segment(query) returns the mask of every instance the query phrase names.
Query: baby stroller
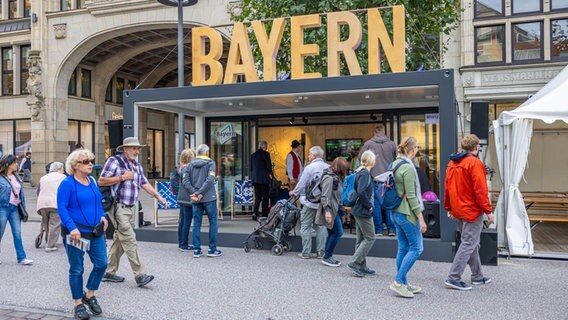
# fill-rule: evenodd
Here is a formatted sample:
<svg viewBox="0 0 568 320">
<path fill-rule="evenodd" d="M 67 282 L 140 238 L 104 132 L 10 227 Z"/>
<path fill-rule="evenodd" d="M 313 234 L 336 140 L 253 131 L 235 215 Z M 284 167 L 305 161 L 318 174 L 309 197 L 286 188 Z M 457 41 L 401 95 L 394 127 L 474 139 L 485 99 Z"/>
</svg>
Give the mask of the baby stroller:
<svg viewBox="0 0 568 320">
<path fill-rule="evenodd" d="M 294 204 L 298 198 L 294 197 L 288 200 L 279 200 L 271 209 L 267 219 L 263 221 L 259 221 L 259 226 L 249 235 L 244 243 L 244 251 L 248 253 L 251 249 L 248 241 L 252 238 L 256 249 L 261 249 L 262 247 L 261 238 L 265 238 L 270 239 L 275 242 L 272 248 L 272 253 L 275 255 L 282 255 L 282 253 L 291 251 L 292 246 L 288 238 L 289 232 L 294 229 L 300 216 L 300 210 Z"/>
</svg>

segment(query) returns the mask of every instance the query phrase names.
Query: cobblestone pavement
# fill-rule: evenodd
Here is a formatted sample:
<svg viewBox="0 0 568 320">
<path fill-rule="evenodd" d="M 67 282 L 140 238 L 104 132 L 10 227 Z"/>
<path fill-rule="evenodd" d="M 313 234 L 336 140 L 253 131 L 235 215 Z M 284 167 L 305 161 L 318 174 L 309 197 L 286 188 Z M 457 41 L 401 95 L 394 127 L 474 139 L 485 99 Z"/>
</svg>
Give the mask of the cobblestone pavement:
<svg viewBox="0 0 568 320">
<path fill-rule="evenodd" d="M 104 311 L 102 316 L 114 319 L 259 319 L 422 319 L 566 319 L 568 308 L 562 289 L 568 285 L 566 274 L 568 261 L 558 261 L 526 259 L 501 259 L 498 267 L 484 267 L 485 274 L 493 279 L 493 283 L 477 286 L 466 292 L 445 289 L 443 282 L 450 268 L 450 264 L 418 260 L 408 277 L 409 281 L 424 288 L 414 299 L 401 299 L 388 289 L 395 274 L 395 260 L 386 258 L 368 258 L 368 266 L 377 271 L 377 275 L 360 279 L 352 277 L 346 265 L 350 256 L 336 256 L 344 264 L 338 268 L 325 267 L 316 259 L 303 260 L 291 253 L 276 257 L 266 250 L 254 250 L 247 254 L 241 249 L 223 248 L 223 257 L 194 259 L 190 253 L 180 252 L 174 244 L 139 242 L 139 254 L 147 272 L 157 277 L 145 288 L 137 288 L 127 260 L 123 257 L 118 274 L 127 278 L 124 283 L 103 283 L 97 293 L 98 299 Z M 35 260 L 32 266 L 17 265 L 11 234 L 7 228 L 1 243 L 0 260 L 0 303 L 1 319 L 22 319 L 42 316 L 46 319 L 71 317 L 73 305 L 68 286 L 68 264 L 64 250 L 49 253 L 34 247 L 33 241 L 39 229 L 39 222 L 29 222 L 22 225 L 24 245 L 28 258 Z M 468 269 L 462 279 L 469 283 L 470 273 Z M 85 262 L 86 277 L 91 267 L 91 263 Z"/>
<path fill-rule="evenodd" d="M 37 309 L 25 308 L 14 306 L 4 305 L 0 305 L 0 320 L 25 319 L 34 319 L 51 320 L 74 319 L 69 317 L 69 314 L 59 312 L 44 310 Z"/>
</svg>

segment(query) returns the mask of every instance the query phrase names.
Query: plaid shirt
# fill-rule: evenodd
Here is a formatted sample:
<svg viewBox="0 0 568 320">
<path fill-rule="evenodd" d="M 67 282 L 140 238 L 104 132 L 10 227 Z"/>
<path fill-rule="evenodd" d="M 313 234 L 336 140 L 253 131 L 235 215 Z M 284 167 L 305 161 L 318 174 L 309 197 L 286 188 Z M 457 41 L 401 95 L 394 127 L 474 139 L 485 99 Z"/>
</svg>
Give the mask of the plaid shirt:
<svg viewBox="0 0 568 320">
<path fill-rule="evenodd" d="M 119 155 L 126 165 L 127 169 L 122 167 L 115 156 L 109 158 L 105 164 L 100 176 L 103 177 L 111 177 L 123 175 L 128 170 L 134 171 L 134 179 L 132 180 L 123 181 L 118 197 L 120 203 L 127 205 L 132 205 L 137 204 L 139 195 L 140 187 L 149 182 L 145 176 L 141 166 L 136 160 L 128 161 L 126 157 L 123 154 Z M 115 183 L 111 189 L 114 197 L 120 183 Z"/>
</svg>

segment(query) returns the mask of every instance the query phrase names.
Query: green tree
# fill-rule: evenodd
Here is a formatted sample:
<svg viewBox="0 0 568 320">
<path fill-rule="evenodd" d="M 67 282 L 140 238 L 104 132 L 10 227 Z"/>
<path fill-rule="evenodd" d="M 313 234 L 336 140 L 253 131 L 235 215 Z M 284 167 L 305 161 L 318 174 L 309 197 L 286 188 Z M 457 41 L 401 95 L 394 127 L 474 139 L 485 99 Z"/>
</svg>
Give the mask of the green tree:
<svg viewBox="0 0 568 320">
<path fill-rule="evenodd" d="M 400 4 L 404 5 L 406 12 L 406 58 L 407 70 L 416 70 L 421 67 L 428 69 L 439 69 L 441 52 L 445 51 L 446 47 L 440 44 L 440 34 L 449 34 L 457 25 L 461 11 L 458 0 L 243 0 L 227 9 L 233 21 L 242 22 L 311 14 L 391 6 Z M 321 28 L 309 29 L 305 34 L 305 43 L 317 43 L 320 47 L 320 56 L 306 58 L 306 72 L 320 72 L 327 76 L 327 62 L 326 23 L 324 15 Z M 277 60 L 278 71 L 289 70 L 290 62 L 290 39 L 289 24 L 287 24 Z M 357 54 L 363 73 L 367 73 L 367 23 L 365 17 L 365 12 L 357 12 L 363 25 L 363 41 L 358 49 Z M 251 32 L 251 43 L 256 61 L 262 61 L 262 55 Z M 384 9 L 381 13 L 385 22 L 390 30 L 392 16 L 390 9 Z M 383 59 L 381 70 L 389 71 L 388 63 Z M 342 37 L 346 37 L 348 33 L 348 28 L 344 26 L 341 31 Z M 342 74 L 347 74 L 345 62 L 342 58 Z M 267 21 L 267 30 L 270 31 L 271 23 Z"/>
</svg>

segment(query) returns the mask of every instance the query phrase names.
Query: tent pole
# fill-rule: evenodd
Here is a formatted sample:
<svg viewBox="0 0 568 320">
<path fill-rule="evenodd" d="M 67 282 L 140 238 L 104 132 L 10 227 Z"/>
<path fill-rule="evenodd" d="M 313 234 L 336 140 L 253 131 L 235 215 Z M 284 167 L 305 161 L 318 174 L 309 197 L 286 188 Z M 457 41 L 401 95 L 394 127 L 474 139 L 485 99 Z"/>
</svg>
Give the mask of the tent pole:
<svg viewBox="0 0 568 320">
<path fill-rule="evenodd" d="M 510 153 L 508 151 L 510 144 L 510 131 L 506 129 L 509 127 L 505 125 L 502 117 L 500 117 L 499 122 L 501 130 L 501 134 L 503 141 L 502 155 L 503 163 L 503 180 L 502 182 L 503 186 L 502 190 L 503 194 L 503 198 L 502 209 L 503 214 L 501 223 L 503 224 L 503 237 L 506 249 L 508 253 L 510 259 L 510 252 L 508 240 L 507 235 L 507 230 L 506 226 L 509 204 L 508 200 L 509 192 L 510 179 L 509 174 L 509 157 Z"/>
</svg>

